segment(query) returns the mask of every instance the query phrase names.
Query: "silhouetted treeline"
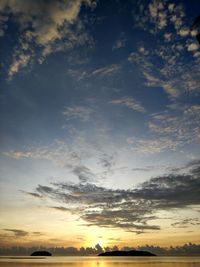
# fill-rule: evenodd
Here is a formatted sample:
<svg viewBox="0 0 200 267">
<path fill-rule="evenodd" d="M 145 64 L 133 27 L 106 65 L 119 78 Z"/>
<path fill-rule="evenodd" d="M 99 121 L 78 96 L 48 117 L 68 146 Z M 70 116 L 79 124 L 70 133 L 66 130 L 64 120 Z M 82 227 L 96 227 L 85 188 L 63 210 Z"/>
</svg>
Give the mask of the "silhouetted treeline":
<svg viewBox="0 0 200 267">
<path fill-rule="evenodd" d="M 162 256 L 169 255 L 173 256 L 181 255 L 185 255 L 200 256 L 200 244 L 196 244 L 188 243 L 189 244 L 185 244 L 182 246 L 177 246 L 175 247 L 171 246 L 168 248 L 163 248 L 159 246 L 148 246 L 150 245 L 142 246 L 138 247 L 139 250 L 146 250 L 150 252 L 154 253 L 158 255 L 164 255 Z"/>
<path fill-rule="evenodd" d="M 78 256 L 97 255 L 103 252 L 110 251 L 118 250 L 118 246 L 110 247 L 106 247 L 102 248 L 98 243 L 95 247 L 82 247 L 79 249 L 75 247 L 53 247 L 49 248 L 40 246 L 41 247 L 20 247 L 14 246 L 16 247 L 5 248 L 1 247 L 0 250 L 0 255 L 25 255 L 29 255 L 34 251 L 39 250 L 37 249 L 47 250 L 53 254 L 53 255 L 72 256 Z M 141 250 L 148 251 L 157 255 L 159 256 L 175 255 L 173 256 L 186 255 L 194 256 L 196 255 L 200 256 L 200 244 L 195 244 L 189 243 L 182 246 L 171 247 L 169 248 L 165 248 L 158 246 L 152 246 L 148 245 L 136 247 L 124 247 L 120 249 L 123 250 L 131 250 L 136 249 Z"/>
</svg>

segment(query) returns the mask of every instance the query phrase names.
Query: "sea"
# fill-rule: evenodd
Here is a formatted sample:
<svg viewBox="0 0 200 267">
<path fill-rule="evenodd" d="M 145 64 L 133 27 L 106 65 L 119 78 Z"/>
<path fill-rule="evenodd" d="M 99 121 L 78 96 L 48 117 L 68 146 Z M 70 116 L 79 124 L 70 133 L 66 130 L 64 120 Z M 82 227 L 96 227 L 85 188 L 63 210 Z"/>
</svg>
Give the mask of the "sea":
<svg viewBox="0 0 200 267">
<path fill-rule="evenodd" d="M 84 256 L 74 257 L 76 256 L 70 257 L 63 257 L 65 256 L 59 257 L 55 256 L 49 257 L 11 257 L 5 256 L 7 257 L 0 257 L 0 267 L 200 267 L 200 257 L 158 257 L 160 256 L 152 257 L 98 257 L 92 256 L 88 257 Z"/>
</svg>

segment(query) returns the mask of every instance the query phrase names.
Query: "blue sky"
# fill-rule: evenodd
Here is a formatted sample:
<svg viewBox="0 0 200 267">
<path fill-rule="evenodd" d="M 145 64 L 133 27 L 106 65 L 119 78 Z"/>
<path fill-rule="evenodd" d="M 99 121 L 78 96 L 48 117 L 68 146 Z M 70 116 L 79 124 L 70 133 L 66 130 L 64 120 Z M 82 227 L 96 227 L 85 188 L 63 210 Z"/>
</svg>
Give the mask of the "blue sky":
<svg viewBox="0 0 200 267">
<path fill-rule="evenodd" d="M 191 29 L 192 22 L 199 14 L 199 5 L 197 1 L 161 1 L 157 0 L 99 1 L 85 0 L 67 1 L 0 1 L 0 52 L 1 58 L 0 89 L 1 147 L 0 163 L 2 172 L 1 179 L 2 216 L 1 222 L 1 238 L 5 244 L 14 244 L 13 235 L 19 232 L 4 230 L 7 229 L 27 231 L 28 235 L 22 236 L 20 242 L 40 242 L 32 233 L 40 228 L 36 218 L 31 221 L 31 214 L 23 224 L 17 220 L 17 208 L 23 216 L 31 206 L 39 220 L 43 211 L 47 215 L 50 209 L 56 212 L 53 216 L 52 227 L 59 225 L 63 231 L 69 224 L 60 221 L 62 216 L 67 216 L 72 224 L 73 236 L 82 231 L 91 232 L 92 226 L 104 235 L 116 236 L 115 230 L 119 228 L 120 236 L 124 244 L 131 243 L 126 232 L 131 232 L 141 244 L 152 241 L 151 233 L 155 234 L 157 240 L 163 238 L 165 245 L 169 243 L 165 236 L 168 230 L 177 237 L 177 244 L 189 241 L 198 241 L 196 235 L 199 223 L 199 198 L 194 183 L 199 184 L 200 100 L 199 93 L 200 71 L 199 67 L 200 59 L 199 45 L 196 39 L 197 31 Z M 50 225 L 45 236 L 54 231 L 53 237 L 59 239 L 58 244 L 70 244 L 70 240 L 60 239 Z M 99 241 L 98 237 L 88 239 L 84 236 L 85 244 Z M 181 191 L 194 196 L 183 201 Z M 109 216 L 115 216 L 116 206 L 120 207 L 112 224 Z M 152 204 L 150 214 L 146 209 L 147 202 Z M 188 228 L 188 232 L 181 236 L 182 228 Z M 173 224 L 179 223 L 179 229 L 174 231 Z M 180 222 L 174 212 L 175 208 L 179 212 Z M 159 191 L 157 195 L 151 193 L 152 188 Z M 177 194 L 177 201 L 171 198 L 172 194 Z M 109 238 L 104 237 L 104 244 L 108 243 Z M 48 219 L 42 218 L 44 226 Z M 136 209 L 136 205 L 141 205 L 141 210 Z M 166 210 L 165 201 L 170 203 Z M 192 220 L 196 221 L 196 225 L 190 224 Z M 44 243 L 49 245 L 47 236 Z M 119 196 L 119 201 L 113 195 Z"/>
</svg>

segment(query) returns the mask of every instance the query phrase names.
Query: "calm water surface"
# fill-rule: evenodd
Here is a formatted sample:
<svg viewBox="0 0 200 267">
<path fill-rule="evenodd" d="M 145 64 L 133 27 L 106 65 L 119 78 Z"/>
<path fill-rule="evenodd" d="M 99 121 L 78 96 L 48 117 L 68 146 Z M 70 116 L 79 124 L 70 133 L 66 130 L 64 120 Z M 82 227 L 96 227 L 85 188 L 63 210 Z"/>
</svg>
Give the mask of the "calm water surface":
<svg viewBox="0 0 200 267">
<path fill-rule="evenodd" d="M 0 257 L 0 267 L 48 267 L 107 267 L 119 267 L 117 266 L 124 267 L 200 267 L 200 257 L 108 257 L 58 257 L 36 258 L 32 258 L 26 257 L 22 258 L 18 257 L 10 258 L 12 257 Z"/>
</svg>

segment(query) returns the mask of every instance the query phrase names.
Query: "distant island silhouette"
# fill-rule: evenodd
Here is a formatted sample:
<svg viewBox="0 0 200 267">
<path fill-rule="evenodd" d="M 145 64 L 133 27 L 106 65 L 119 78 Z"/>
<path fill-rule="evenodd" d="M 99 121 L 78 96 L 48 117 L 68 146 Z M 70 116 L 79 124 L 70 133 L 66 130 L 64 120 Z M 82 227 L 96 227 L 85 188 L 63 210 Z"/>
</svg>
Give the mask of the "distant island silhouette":
<svg viewBox="0 0 200 267">
<path fill-rule="evenodd" d="M 37 251 L 33 252 L 30 256 L 52 256 L 52 254 L 50 252 L 46 251 Z"/>
<path fill-rule="evenodd" d="M 101 253 L 97 256 L 155 256 L 157 255 L 147 251 L 131 250 L 129 250 L 131 251 L 113 251 Z"/>
</svg>

